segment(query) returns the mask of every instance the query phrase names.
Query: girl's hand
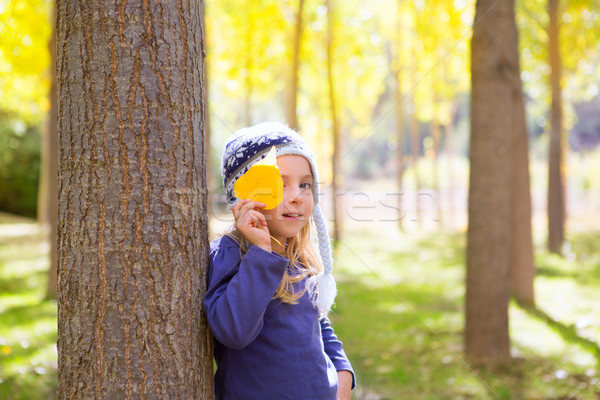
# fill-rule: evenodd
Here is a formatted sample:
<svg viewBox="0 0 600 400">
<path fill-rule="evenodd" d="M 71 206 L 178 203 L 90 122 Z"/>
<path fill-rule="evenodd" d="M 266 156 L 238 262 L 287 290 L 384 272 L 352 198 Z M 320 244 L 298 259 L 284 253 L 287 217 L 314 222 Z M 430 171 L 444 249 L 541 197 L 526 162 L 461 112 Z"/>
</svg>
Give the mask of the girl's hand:
<svg viewBox="0 0 600 400">
<path fill-rule="evenodd" d="M 341 370 L 337 372 L 338 378 L 338 383 L 337 400 L 351 400 L 351 392 L 353 377 L 349 371 L 345 370 Z"/>
<path fill-rule="evenodd" d="M 232 209 L 235 220 L 235 227 L 244 237 L 248 242 L 257 246 L 266 251 L 271 252 L 271 240 L 265 217 L 261 212 L 257 210 L 265 207 L 264 203 L 242 199 L 237 202 Z"/>
</svg>

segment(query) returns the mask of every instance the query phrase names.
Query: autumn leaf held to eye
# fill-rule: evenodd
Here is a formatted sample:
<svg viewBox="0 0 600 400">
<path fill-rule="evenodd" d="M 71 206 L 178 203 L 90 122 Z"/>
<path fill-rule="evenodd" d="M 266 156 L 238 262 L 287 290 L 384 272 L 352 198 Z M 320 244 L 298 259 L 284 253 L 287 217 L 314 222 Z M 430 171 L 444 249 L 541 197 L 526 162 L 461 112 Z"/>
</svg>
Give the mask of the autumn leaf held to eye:
<svg viewBox="0 0 600 400">
<path fill-rule="evenodd" d="M 252 201 L 258 201 L 266 204 L 265 210 L 272 209 L 276 207 L 283 199 L 283 182 L 276 161 L 276 151 L 274 145 L 265 158 L 252 166 L 234 183 L 234 194 L 239 199 L 248 199 Z"/>
</svg>

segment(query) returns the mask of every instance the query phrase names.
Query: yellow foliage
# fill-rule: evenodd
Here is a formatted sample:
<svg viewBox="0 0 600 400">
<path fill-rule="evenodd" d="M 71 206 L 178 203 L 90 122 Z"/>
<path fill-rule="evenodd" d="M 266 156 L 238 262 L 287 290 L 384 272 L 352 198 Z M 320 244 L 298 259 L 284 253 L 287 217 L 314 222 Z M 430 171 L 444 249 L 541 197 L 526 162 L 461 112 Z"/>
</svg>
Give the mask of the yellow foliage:
<svg viewBox="0 0 600 400">
<path fill-rule="evenodd" d="M 11 1 L 0 0 L 0 66 L 0 110 L 16 115 L 25 120 L 33 122 L 41 119 L 47 110 L 48 99 L 50 54 L 48 44 L 51 34 L 50 11 L 54 3 L 49 0 Z"/>
</svg>

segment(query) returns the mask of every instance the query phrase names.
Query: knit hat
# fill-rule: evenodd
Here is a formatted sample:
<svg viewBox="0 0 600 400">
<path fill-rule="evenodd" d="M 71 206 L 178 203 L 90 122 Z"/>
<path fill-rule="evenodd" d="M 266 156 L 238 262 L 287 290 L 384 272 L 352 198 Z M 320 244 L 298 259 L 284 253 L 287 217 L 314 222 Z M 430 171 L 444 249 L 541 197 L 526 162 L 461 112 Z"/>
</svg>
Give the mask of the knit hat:
<svg viewBox="0 0 600 400">
<path fill-rule="evenodd" d="M 336 284 L 332 274 L 333 262 L 328 231 L 319 204 L 319 178 L 313 153 L 301 136 L 288 127 L 279 123 L 265 122 L 257 125 L 239 130 L 227 140 L 222 159 L 222 173 L 224 186 L 229 209 L 233 207 L 238 200 L 234 193 L 234 184 L 251 166 L 265 157 L 273 145 L 276 147 L 276 156 L 281 156 L 290 154 L 303 156 L 309 163 L 313 177 L 313 193 L 314 199 L 313 218 L 317 232 L 318 245 L 324 271 L 307 279 L 306 287 L 310 298 L 314 306 L 322 313 L 327 313 L 333 304 L 336 294 Z"/>
</svg>

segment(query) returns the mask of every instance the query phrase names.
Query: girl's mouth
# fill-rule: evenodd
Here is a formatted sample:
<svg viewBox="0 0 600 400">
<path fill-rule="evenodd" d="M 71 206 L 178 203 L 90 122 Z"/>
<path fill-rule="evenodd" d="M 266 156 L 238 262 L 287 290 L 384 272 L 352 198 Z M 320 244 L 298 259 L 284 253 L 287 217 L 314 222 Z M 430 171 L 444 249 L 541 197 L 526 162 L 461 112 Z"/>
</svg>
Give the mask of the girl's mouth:
<svg viewBox="0 0 600 400">
<path fill-rule="evenodd" d="M 298 220 L 302 215 L 298 213 L 286 213 L 284 214 L 283 215 L 284 219 L 289 220 Z"/>
</svg>

